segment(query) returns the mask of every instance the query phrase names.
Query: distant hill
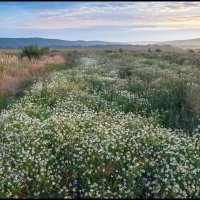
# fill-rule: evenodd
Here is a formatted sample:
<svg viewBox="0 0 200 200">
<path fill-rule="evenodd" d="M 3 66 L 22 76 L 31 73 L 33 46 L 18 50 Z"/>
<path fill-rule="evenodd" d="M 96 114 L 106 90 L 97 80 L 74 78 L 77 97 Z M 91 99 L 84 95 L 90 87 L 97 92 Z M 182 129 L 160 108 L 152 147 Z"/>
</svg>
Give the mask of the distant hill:
<svg viewBox="0 0 200 200">
<path fill-rule="evenodd" d="M 131 42 L 127 42 L 127 44 L 136 45 L 152 45 L 159 44 L 162 42 L 158 41 L 129 41 Z"/>
<path fill-rule="evenodd" d="M 104 48 L 111 49 L 121 48 L 128 49 L 144 49 L 148 47 L 149 48 L 160 48 L 169 49 L 173 48 L 172 45 L 175 48 L 196 48 L 200 49 L 200 39 L 183 40 L 167 41 L 162 42 L 160 41 L 152 41 L 130 42 L 122 43 L 118 42 L 96 41 L 87 41 L 81 40 L 73 41 L 57 39 L 49 39 L 36 37 L 34 38 L 0 38 L 0 49 L 11 49 L 22 48 L 29 45 L 33 44 L 37 44 L 40 47 L 49 46 L 47 47 L 54 48 L 96 48 L 100 49 Z"/>
<path fill-rule="evenodd" d="M 195 48 L 199 49 L 200 47 L 200 38 L 195 39 L 182 40 L 166 41 L 139 41 L 131 42 L 133 41 L 127 42 L 128 44 L 137 45 L 156 45 L 154 44 L 161 45 L 170 45 L 175 47 L 184 48 Z"/>
<path fill-rule="evenodd" d="M 200 38 L 198 38 L 196 39 L 182 40 L 168 41 L 160 43 L 161 44 L 163 44 L 172 45 L 176 47 L 187 48 L 195 48 L 199 49 L 200 47 Z"/>
<path fill-rule="evenodd" d="M 0 48 L 21 48 L 32 44 L 36 44 L 40 47 L 49 46 L 50 48 L 53 47 L 57 48 L 76 47 L 87 47 L 92 46 L 111 45 L 125 45 L 122 43 L 113 42 L 99 41 L 82 41 L 84 40 L 71 41 L 56 39 L 35 38 L 34 38 L 0 38 Z"/>
</svg>

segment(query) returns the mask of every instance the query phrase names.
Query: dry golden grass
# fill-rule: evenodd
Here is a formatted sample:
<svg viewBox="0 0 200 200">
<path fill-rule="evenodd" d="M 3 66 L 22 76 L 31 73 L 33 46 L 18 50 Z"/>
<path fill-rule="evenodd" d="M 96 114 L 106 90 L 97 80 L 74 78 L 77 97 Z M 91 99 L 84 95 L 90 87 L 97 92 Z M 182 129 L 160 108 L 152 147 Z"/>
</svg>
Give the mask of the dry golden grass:
<svg viewBox="0 0 200 200">
<path fill-rule="evenodd" d="M 17 56 L 12 54 L 0 54 L 0 93 L 14 93 L 19 92 L 23 90 L 23 84 L 24 82 L 29 80 L 34 76 L 44 72 L 49 64 L 62 63 L 64 63 L 64 60 L 61 54 L 55 53 L 57 54 L 55 54 L 51 56 L 43 56 L 41 59 L 37 60 L 30 60 L 26 58 L 21 59 Z"/>
</svg>

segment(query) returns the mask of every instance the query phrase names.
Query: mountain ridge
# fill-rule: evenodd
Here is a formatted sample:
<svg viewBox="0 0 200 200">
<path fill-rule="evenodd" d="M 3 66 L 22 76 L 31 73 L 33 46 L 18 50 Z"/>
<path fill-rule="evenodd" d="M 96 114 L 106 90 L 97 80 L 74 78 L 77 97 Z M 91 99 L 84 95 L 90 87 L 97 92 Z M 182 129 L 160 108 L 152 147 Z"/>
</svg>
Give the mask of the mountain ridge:
<svg viewBox="0 0 200 200">
<path fill-rule="evenodd" d="M 163 41 L 140 41 L 132 42 L 134 41 L 126 42 L 133 45 L 146 45 L 150 44 L 153 45 L 151 44 L 166 45 L 171 45 L 175 47 L 186 48 L 200 48 L 200 38 L 196 38 L 192 39 L 179 40 Z"/>
<path fill-rule="evenodd" d="M 40 47 L 49 46 L 47 47 L 54 48 L 86 48 L 93 47 L 91 48 L 98 47 L 96 48 L 111 47 L 118 48 L 122 47 L 126 47 L 131 48 L 132 46 L 145 45 L 168 45 L 181 48 L 200 48 L 200 38 L 191 39 L 183 40 L 161 41 L 150 41 L 120 42 L 114 42 L 95 40 L 92 41 L 80 40 L 71 41 L 73 40 L 54 39 L 37 37 L 23 38 L 24 37 L 20 38 L 0 38 L 0 48 L 5 48 L 3 49 L 10 48 L 14 49 L 18 48 L 22 48 L 29 45 L 33 44 L 37 44 Z"/>
<path fill-rule="evenodd" d="M 32 44 L 36 44 L 40 47 L 48 46 L 51 47 L 62 47 L 60 48 L 69 47 L 87 47 L 97 45 L 126 45 L 128 44 L 117 42 L 98 41 L 90 41 L 78 40 L 74 41 L 58 39 L 53 39 L 36 37 L 33 37 L 29 38 L 0 38 L 0 48 L 21 48 Z"/>
</svg>

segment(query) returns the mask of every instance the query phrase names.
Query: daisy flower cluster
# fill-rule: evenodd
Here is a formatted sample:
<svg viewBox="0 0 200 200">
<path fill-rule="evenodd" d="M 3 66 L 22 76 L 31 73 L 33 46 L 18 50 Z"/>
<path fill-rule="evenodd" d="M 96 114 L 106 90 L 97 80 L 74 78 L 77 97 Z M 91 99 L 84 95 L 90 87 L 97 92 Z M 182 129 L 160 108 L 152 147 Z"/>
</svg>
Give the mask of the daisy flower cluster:
<svg viewBox="0 0 200 200">
<path fill-rule="evenodd" d="M 113 58 L 113 63 L 104 55 L 91 55 L 81 58 L 80 64 L 75 68 L 52 73 L 46 78 L 38 78 L 26 92 L 24 97 L 20 99 L 6 110 L 2 111 L 0 115 L 0 148 L 1 152 L 0 163 L 0 197 L 5 198 L 124 198 L 199 198 L 200 184 L 200 145 L 199 130 L 193 131 L 191 135 L 180 129 L 171 129 L 160 125 L 153 115 L 145 116 L 134 110 L 125 110 L 124 103 L 134 108 L 134 102 L 146 107 L 151 105 L 149 101 L 138 94 L 127 90 L 128 77 L 126 81 L 118 77 L 118 68 L 125 63 L 121 63 L 117 56 Z M 133 59 L 133 65 L 139 65 L 142 59 Z M 131 60 L 129 55 L 124 55 L 126 59 L 121 61 Z"/>
</svg>

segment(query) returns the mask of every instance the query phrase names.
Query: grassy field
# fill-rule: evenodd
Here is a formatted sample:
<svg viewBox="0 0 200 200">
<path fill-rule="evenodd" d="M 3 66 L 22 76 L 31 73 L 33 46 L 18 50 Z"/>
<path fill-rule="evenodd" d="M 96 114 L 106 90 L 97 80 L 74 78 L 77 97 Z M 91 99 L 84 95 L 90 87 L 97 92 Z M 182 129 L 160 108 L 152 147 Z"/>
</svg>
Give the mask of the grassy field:
<svg viewBox="0 0 200 200">
<path fill-rule="evenodd" d="M 59 63 L 64 63 L 63 59 L 62 54 L 55 53 L 51 53 L 47 55 L 42 56 L 39 60 L 33 59 L 31 61 L 27 58 L 20 59 L 20 50 L 16 50 L 12 49 L 6 50 L 7 49 L 4 50 L 0 50 L 0 109 L 5 108 L 10 101 L 12 101 L 20 96 L 29 81 L 31 80 L 33 76 L 38 76 L 36 75 L 43 74 L 45 70 L 46 71 L 48 65 L 53 64 Z"/>
<path fill-rule="evenodd" d="M 169 52 L 127 52 L 116 53 L 92 52 L 73 57 L 73 62 L 68 62 L 74 54 L 65 55 L 65 62 L 48 65 L 48 72 L 34 79 L 31 84 L 24 92 L 24 96 L 8 106 L 6 110 L 1 110 L 0 119 L 1 162 L 0 169 L 0 198 L 126 198 L 200 198 L 200 140 L 199 136 L 200 130 L 200 63 L 199 54 L 186 52 L 177 53 Z"/>
</svg>

